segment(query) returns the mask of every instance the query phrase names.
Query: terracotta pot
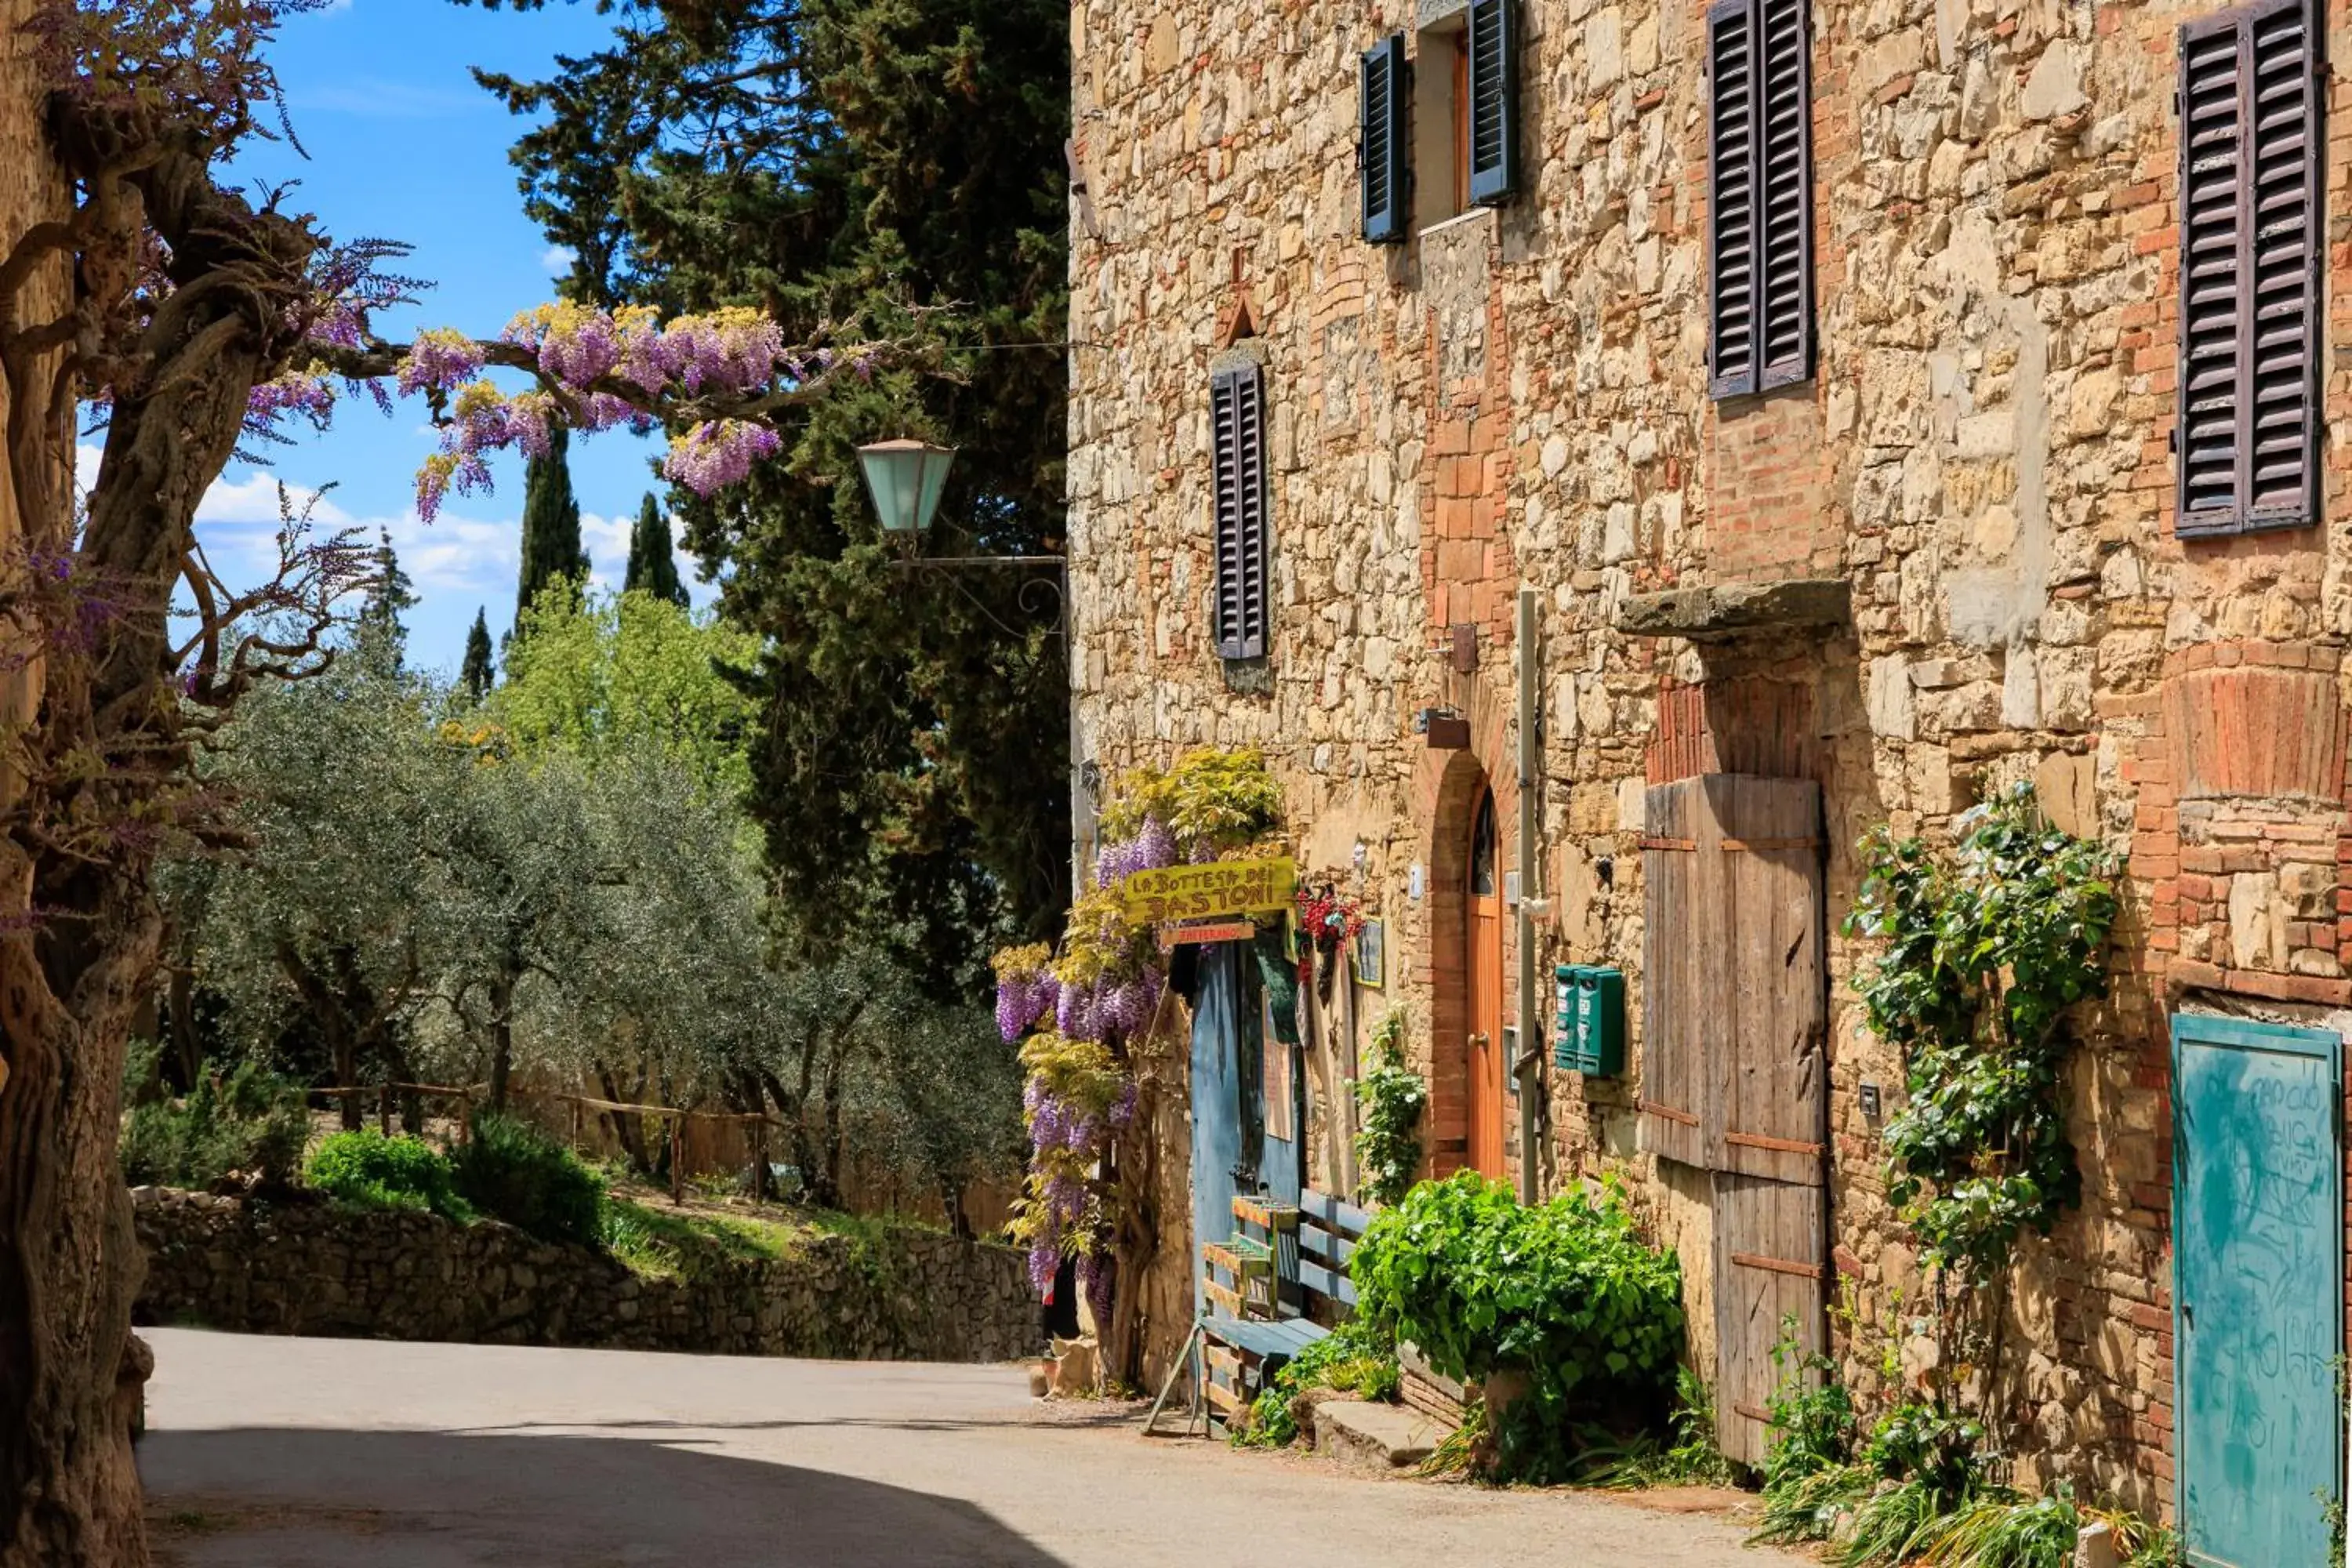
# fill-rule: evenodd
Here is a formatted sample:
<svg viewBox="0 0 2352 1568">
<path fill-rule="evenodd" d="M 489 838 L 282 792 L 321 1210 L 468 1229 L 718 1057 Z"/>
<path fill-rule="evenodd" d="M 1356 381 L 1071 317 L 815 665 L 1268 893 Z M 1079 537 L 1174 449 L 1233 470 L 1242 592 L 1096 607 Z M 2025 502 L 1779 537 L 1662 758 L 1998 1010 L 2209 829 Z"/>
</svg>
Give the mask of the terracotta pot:
<svg viewBox="0 0 2352 1568">
<path fill-rule="evenodd" d="M 1481 1386 L 1481 1395 L 1491 1423 L 1497 1426 L 1511 1405 L 1527 1394 L 1531 1385 L 1530 1374 L 1521 1369 L 1498 1369 L 1489 1374 Z"/>
</svg>

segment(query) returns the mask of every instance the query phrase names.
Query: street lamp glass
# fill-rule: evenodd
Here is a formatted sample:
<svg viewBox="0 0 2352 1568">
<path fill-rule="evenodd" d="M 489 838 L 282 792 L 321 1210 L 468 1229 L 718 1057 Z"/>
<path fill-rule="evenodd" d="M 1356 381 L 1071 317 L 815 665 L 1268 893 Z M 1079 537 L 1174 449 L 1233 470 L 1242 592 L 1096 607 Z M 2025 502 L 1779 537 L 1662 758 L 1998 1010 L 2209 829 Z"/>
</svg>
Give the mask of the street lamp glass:
<svg viewBox="0 0 2352 1568">
<path fill-rule="evenodd" d="M 859 459 L 882 527 L 888 532 L 909 533 L 927 530 L 933 521 L 955 453 L 952 449 L 913 439 L 898 439 L 859 447 Z"/>
</svg>

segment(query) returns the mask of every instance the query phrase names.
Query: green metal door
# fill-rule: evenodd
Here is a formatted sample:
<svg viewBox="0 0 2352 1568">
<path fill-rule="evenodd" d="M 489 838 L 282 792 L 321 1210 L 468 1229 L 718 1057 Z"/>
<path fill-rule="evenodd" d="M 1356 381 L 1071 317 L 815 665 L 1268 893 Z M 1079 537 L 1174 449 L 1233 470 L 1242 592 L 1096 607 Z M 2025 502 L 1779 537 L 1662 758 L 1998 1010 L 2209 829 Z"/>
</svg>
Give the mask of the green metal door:
<svg viewBox="0 0 2352 1568">
<path fill-rule="evenodd" d="M 2174 1018 L 2176 1405 L 2180 1521 L 2189 1561 L 2204 1568 L 2322 1568 L 2331 1561 L 2326 1508 L 2341 1491 L 2341 1419 L 2335 1366 L 2343 1342 L 2344 1217 L 2338 1123 L 2340 1037 L 2330 1033 L 2184 1014 Z"/>
</svg>

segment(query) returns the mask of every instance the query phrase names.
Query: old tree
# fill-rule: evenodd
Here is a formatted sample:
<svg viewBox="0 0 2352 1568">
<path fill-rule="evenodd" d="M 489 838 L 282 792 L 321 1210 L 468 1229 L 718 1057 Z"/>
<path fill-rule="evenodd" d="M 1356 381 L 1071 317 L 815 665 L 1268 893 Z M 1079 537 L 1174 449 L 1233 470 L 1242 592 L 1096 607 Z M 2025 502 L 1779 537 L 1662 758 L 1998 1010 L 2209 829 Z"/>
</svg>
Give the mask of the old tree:
<svg viewBox="0 0 2352 1568">
<path fill-rule="evenodd" d="M 223 172 L 228 154 L 278 120 L 266 50 L 283 16 L 329 0 L 0 0 L 0 1568 L 122 1568 L 146 1560 L 130 1424 L 149 1359 L 129 1329 L 141 1266 L 115 1152 L 126 1041 L 162 938 L 152 878 L 156 856 L 178 837 L 220 831 L 189 764 L 206 735 L 257 683 L 315 673 L 347 599 L 368 584 L 378 556 L 355 537 L 320 538 L 289 517 L 273 580 L 239 585 L 215 578 L 193 531 L 197 504 L 239 447 L 286 418 L 324 419 L 339 391 L 382 383 L 427 401 L 443 440 L 420 478 L 419 510 L 487 480 L 486 455 L 506 447 L 544 457 L 559 430 L 661 426 L 674 432 L 668 476 L 703 495 L 739 482 L 781 445 L 772 422 L 909 351 L 816 322 L 790 348 L 772 321 L 745 310 L 670 319 L 567 306 L 529 311 L 490 342 L 442 331 L 401 346 L 377 340 L 371 315 L 404 296 L 394 246 L 335 243 L 271 192 L 240 190 Z M 86 494 L 76 491 L 77 437 L 101 431 L 103 458 Z"/>
</svg>

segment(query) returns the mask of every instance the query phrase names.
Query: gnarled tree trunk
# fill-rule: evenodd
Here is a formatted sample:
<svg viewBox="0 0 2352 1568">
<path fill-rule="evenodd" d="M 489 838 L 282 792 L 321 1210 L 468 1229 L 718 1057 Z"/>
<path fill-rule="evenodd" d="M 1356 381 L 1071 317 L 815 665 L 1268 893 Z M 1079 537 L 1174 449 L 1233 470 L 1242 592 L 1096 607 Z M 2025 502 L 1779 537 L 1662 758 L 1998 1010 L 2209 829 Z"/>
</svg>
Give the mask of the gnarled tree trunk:
<svg viewBox="0 0 2352 1568">
<path fill-rule="evenodd" d="M 142 1266 L 117 1154 L 120 1087 L 133 1011 L 157 976 L 162 928 L 149 875 L 188 761 L 168 638 L 171 595 L 188 559 L 195 506 L 231 458 L 256 383 L 276 374 L 304 330 L 295 320 L 316 242 L 302 226 L 215 190 L 203 137 L 165 123 L 149 103 L 99 103 L 48 95 L 26 26 L 42 0 L 0 0 L 0 405 L 6 442 L 0 479 L 0 1568 L 135 1568 L 147 1560 L 131 1426 L 149 1360 L 129 1330 Z M 103 460 L 78 531 L 72 479 L 78 400 L 87 376 L 102 376 L 112 393 Z M 129 306 L 149 229 L 168 241 L 171 289 L 143 312 Z M 61 170 L 80 175 L 79 207 Z"/>
<path fill-rule="evenodd" d="M 96 870 L 67 878 L 18 833 L 0 842 L 0 1566 L 141 1564 L 147 1555 L 130 1428 L 147 1361 L 130 1338 L 130 1314 L 142 1268 L 117 1154 L 119 1087 L 137 989 L 156 961 L 161 926 L 142 889 Z M 71 531 L 74 402 L 59 376 L 62 348 L 0 359 L 0 409 L 5 409 L 8 483 L 0 484 L 0 602 L 15 597 L 34 551 Z M 34 226 L 68 216 L 69 196 L 43 126 L 43 89 L 23 30 L 37 0 L 0 0 L 0 257 L 14 255 Z M 0 626 L 0 813 L 16 819 L 27 808 L 47 672 L 42 627 L 10 616 Z M 16 295 L 4 324 L 15 331 L 62 317 L 74 304 L 70 256 L 56 252 Z M 71 916 L 36 914 L 64 900 Z"/>
</svg>

